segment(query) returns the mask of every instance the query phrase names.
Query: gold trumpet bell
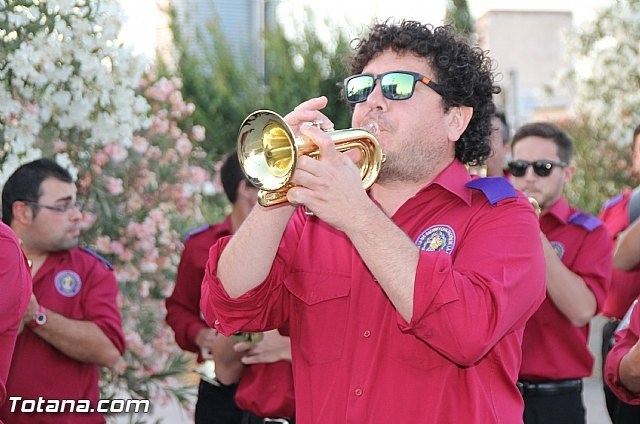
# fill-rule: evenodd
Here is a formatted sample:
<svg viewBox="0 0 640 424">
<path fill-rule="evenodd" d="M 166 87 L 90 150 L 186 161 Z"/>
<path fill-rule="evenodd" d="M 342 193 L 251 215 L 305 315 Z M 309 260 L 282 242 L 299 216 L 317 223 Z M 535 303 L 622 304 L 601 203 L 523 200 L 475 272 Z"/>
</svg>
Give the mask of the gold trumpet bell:
<svg viewBox="0 0 640 424">
<path fill-rule="evenodd" d="M 296 137 L 291 129 L 281 116 L 274 112 L 266 110 L 259 110 L 249 115 L 241 125 L 238 137 L 238 153 L 240 165 L 251 184 L 259 189 L 258 202 L 261 206 L 270 206 L 286 202 L 286 193 L 293 184 L 291 180 L 296 167 L 298 157 L 305 154 L 316 159 L 319 155 L 317 146 L 307 137 Z M 364 189 L 368 189 L 377 180 L 383 156 L 378 142 L 373 135 L 364 130 L 356 129 L 327 131 L 337 148 L 341 152 L 355 148 L 360 149 L 361 159 L 357 164 L 359 168 Z"/>
</svg>

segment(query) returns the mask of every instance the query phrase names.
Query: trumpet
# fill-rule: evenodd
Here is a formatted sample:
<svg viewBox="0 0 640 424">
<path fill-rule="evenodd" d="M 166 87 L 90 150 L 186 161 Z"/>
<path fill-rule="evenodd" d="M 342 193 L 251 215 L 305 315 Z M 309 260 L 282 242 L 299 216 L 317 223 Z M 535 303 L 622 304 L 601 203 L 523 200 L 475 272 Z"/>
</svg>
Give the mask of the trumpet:
<svg viewBox="0 0 640 424">
<path fill-rule="evenodd" d="M 259 110 L 250 114 L 241 125 L 237 141 L 240 166 L 250 183 L 259 189 L 257 202 L 262 206 L 271 206 L 287 202 L 286 192 L 294 185 L 291 180 L 296 167 L 298 157 L 305 155 L 317 159 L 319 155 L 318 148 L 307 136 L 296 137 L 291 129 L 281 116 L 274 112 L 266 110 Z M 384 156 L 375 136 L 368 131 L 360 129 L 345 129 L 325 132 L 330 136 L 338 151 L 342 152 L 356 148 L 361 152 L 361 160 L 355 165 L 359 167 L 363 188 L 368 189 L 378 177 Z"/>
<path fill-rule="evenodd" d="M 534 197 L 530 196 L 528 196 L 528 199 L 531 204 L 533 207 L 538 217 L 541 215 L 541 208 L 538 202 Z"/>
</svg>

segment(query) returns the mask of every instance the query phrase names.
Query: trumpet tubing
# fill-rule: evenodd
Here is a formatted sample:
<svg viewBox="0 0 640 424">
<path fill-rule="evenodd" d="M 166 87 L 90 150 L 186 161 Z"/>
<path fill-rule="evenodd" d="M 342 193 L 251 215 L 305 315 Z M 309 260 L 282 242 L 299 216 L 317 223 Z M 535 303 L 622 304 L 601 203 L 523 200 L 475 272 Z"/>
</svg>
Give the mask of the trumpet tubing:
<svg viewBox="0 0 640 424">
<path fill-rule="evenodd" d="M 281 116 L 274 112 L 265 110 L 259 110 L 249 115 L 241 125 L 238 137 L 238 154 L 241 167 L 250 182 L 259 189 L 258 201 L 261 206 L 270 206 L 286 202 L 286 193 L 293 185 L 291 179 L 296 168 L 297 158 L 304 155 L 317 159 L 319 155 L 317 146 L 308 138 L 294 136 L 293 132 Z M 346 130 L 327 131 L 338 151 L 342 152 L 353 149 L 359 149 L 362 159 L 356 164 L 359 168 L 363 186 L 366 190 L 374 183 L 379 174 L 383 156 L 379 143 L 371 133 L 360 129 L 344 129 Z"/>
</svg>

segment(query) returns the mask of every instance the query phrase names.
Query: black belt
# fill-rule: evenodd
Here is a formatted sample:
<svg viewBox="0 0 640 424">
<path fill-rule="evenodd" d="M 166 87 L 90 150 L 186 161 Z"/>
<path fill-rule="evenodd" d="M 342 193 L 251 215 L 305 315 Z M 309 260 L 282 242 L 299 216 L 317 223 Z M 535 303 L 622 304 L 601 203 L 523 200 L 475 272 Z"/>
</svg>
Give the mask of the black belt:
<svg viewBox="0 0 640 424">
<path fill-rule="evenodd" d="M 572 379 L 570 380 L 544 381 L 531 382 L 519 380 L 517 383 L 518 388 L 523 396 L 549 396 L 572 393 L 581 392 L 582 390 L 583 384 L 581 379 Z"/>
</svg>

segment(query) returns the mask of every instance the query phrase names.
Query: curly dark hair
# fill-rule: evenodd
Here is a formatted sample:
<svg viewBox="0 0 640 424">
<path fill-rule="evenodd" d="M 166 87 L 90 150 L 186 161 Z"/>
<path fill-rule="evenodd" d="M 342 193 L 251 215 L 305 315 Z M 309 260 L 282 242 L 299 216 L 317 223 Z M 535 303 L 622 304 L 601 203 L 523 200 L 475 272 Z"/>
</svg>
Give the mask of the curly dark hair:
<svg viewBox="0 0 640 424">
<path fill-rule="evenodd" d="M 352 74 L 359 74 L 370 61 L 387 49 L 397 53 L 406 53 L 425 58 L 434 73 L 434 79 L 443 89 L 443 106 L 445 111 L 457 106 L 469 106 L 473 108 L 473 115 L 468 126 L 455 145 L 455 157 L 464 164 L 477 165 L 484 163 L 491 151 L 489 136 L 492 130 L 491 117 L 496 110 L 491 96 L 500 92 L 500 88 L 494 84 L 492 62 L 487 53 L 478 47 L 471 46 L 468 40 L 457 34 L 452 26 L 435 27 L 414 21 L 403 21 L 398 24 L 386 22 L 375 24 L 366 38 L 355 40 L 355 55 L 351 60 L 350 67 Z"/>
</svg>

